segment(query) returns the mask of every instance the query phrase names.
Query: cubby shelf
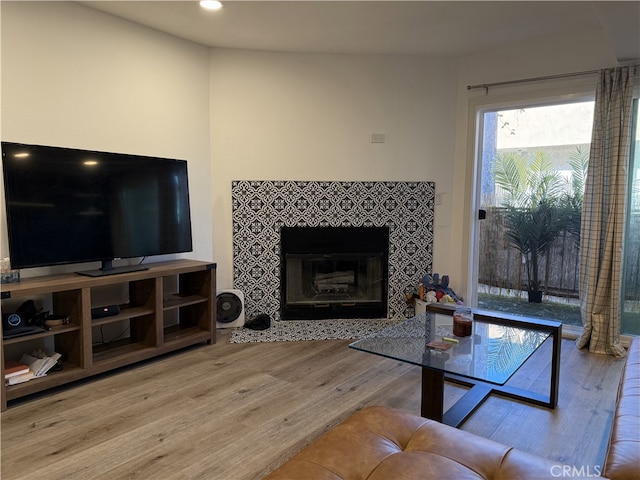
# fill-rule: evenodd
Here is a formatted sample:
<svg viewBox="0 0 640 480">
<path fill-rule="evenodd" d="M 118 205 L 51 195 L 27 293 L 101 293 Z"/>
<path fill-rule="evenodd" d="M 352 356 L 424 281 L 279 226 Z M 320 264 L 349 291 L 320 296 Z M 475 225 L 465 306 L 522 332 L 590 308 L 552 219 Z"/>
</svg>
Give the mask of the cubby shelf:
<svg viewBox="0 0 640 480">
<path fill-rule="evenodd" d="M 80 326 L 73 324 L 61 326 L 55 327 L 51 327 L 51 330 L 22 337 L 11 338 L 2 341 L 4 345 L 8 345 L 22 343 L 26 340 L 39 339 L 53 336 L 71 332 L 80 332 Z"/>
<path fill-rule="evenodd" d="M 77 366 L 67 363 L 62 371 L 58 372 L 49 373 L 45 376 L 40 378 L 36 378 L 24 383 L 5 387 L 7 400 L 14 400 L 28 395 L 46 390 L 86 377 L 84 370 Z"/>
<path fill-rule="evenodd" d="M 195 295 L 191 295 L 183 296 L 175 294 L 164 299 L 163 304 L 163 310 L 169 310 L 195 304 L 206 302 L 208 301 L 206 297 Z"/>
<path fill-rule="evenodd" d="M 49 297 L 55 314 L 69 316 L 71 324 L 54 327 L 45 332 L 3 340 L 0 358 L 3 372 L 5 360 L 18 360 L 8 355 L 6 346 L 15 352 L 24 343 L 24 354 L 34 348 L 33 343 L 53 344 L 53 349 L 62 355 L 63 369 L 18 385 L 2 386 L 2 410 L 7 409 L 7 401 L 40 392 L 84 378 L 200 343 L 215 344 L 215 316 L 216 264 L 192 260 L 177 260 L 148 265 L 148 270 L 95 278 L 71 274 L 26 278 L 17 283 L 0 285 L 3 304 L 11 299 L 27 300 L 37 296 Z M 128 290 L 129 302 L 121 306 L 116 315 L 95 319 L 91 319 L 91 308 L 99 305 L 92 305 L 92 295 L 97 288 L 120 286 Z M 114 342 L 100 343 L 94 333 L 106 326 L 119 324 L 126 325 L 127 337 Z"/>
<path fill-rule="evenodd" d="M 118 314 L 110 316 L 92 320 L 92 326 L 97 326 L 120 322 L 124 320 L 129 320 L 134 319 L 141 316 L 148 315 L 153 315 L 155 314 L 154 310 L 150 308 L 138 307 L 129 307 L 121 310 Z"/>
</svg>

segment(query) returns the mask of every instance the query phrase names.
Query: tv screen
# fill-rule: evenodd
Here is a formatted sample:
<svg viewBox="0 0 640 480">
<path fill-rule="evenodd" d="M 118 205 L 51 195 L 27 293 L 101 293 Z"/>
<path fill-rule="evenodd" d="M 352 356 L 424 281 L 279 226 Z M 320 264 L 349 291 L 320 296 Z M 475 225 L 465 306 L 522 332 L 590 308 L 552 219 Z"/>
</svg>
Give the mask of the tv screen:
<svg viewBox="0 0 640 480">
<path fill-rule="evenodd" d="M 2 142 L 3 167 L 10 261 L 14 269 L 96 261 L 103 261 L 103 268 L 98 272 L 78 272 L 96 275 L 118 273 L 123 270 L 112 270 L 112 259 L 142 257 L 192 251 L 190 211 L 186 161 L 162 158 L 6 142 Z"/>
</svg>

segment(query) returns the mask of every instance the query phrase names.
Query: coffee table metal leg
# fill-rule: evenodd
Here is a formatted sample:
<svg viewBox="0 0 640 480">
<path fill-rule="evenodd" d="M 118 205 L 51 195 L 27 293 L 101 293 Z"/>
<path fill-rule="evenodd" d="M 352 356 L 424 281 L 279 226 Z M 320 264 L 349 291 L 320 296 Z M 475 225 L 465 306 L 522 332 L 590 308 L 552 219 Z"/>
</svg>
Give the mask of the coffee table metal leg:
<svg viewBox="0 0 640 480">
<path fill-rule="evenodd" d="M 485 384 L 476 384 L 457 402 L 446 413 L 443 411 L 444 405 L 444 390 L 445 376 L 444 372 L 422 367 L 421 417 L 422 416 L 457 428 L 481 405 L 492 392 L 492 387 Z"/>
<path fill-rule="evenodd" d="M 444 372 L 422 367 L 422 374 L 421 410 L 421 416 L 430 419 L 442 422 L 443 418 L 444 392 Z"/>
<path fill-rule="evenodd" d="M 493 390 L 492 386 L 480 383 L 475 385 L 443 415 L 443 423 L 458 428 L 461 424 L 465 422 L 468 417 L 489 397 Z"/>
</svg>

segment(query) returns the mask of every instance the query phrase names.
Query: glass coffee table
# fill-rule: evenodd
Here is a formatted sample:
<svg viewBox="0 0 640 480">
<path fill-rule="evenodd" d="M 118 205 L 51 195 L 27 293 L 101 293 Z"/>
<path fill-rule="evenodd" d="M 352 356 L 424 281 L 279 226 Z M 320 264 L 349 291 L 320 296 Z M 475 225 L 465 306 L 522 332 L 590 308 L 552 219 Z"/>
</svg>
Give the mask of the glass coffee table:
<svg viewBox="0 0 640 480">
<path fill-rule="evenodd" d="M 498 394 L 553 409 L 557 405 L 558 393 L 562 322 L 513 316 L 503 313 L 473 310 L 474 318 L 471 335 L 467 337 L 457 337 L 452 334 L 452 328 L 454 308 L 438 304 L 428 304 L 426 313 L 398 323 L 350 344 L 350 348 L 416 365 L 422 367 L 421 416 L 457 427 L 463 423 L 491 394 Z M 513 375 L 548 338 L 552 343 L 551 359 L 549 363 L 551 369 L 548 394 L 541 394 L 505 385 Z M 445 380 L 471 387 L 469 391 L 447 411 L 443 413 L 444 387 Z"/>
</svg>

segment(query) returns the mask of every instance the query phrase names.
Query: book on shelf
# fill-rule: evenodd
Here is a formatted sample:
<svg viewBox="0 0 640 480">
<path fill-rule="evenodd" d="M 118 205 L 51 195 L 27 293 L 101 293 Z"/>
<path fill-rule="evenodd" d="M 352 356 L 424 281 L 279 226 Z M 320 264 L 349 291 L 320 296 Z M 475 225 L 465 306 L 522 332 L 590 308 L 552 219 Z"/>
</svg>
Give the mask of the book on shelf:
<svg viewBox="0 0 640 480">
<path fill-rule="evenodd" d="M 28 370 L 27 373 L 22 373 L 22 374 L 5 379 L 5 384 L 8 385 L 15 385 L 17 384 L 26 382 L 30 380 L 35 377 L 34 373 L 30 370 Z"/>
<path fill-rule="evenodd" d="M 22 356 L 20 361 L 28 365 L 30 370 L 34 373 L 34 377 L 40 377 L 46 375 L 48 371 L 56 365 L 61 356 L 59 353 L 45 351 L 40 349 Z"/>
<path fill-rule="evenodd" d="M 32 379 L 45 376 L 49 370 L 55 366 L 61 356 L 59 353 L 46 351 L 42 349 L 38 349 L 28 354 L 23 354 L 19 362 L 14 363 L 23 365 L 23 369 L 16 370 L 16 373 L 8 378 L 5 372 L 5 385 L 14 385 L 28 381 Z M 7 362 L 7 365 L 12 365 L 12 362 Z"/>
<path fill-rule="evenodd" d="M 5 361 L 5 367 L 4 372 L 5 380 L 25 373 L 29 373 L 29 366 L 22 362 L 16 361 Z"/>
</svg>

